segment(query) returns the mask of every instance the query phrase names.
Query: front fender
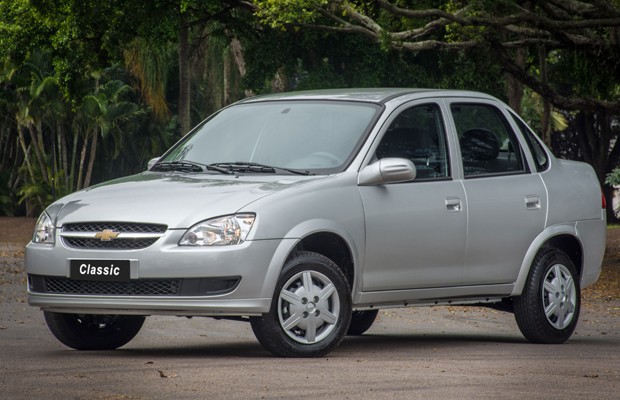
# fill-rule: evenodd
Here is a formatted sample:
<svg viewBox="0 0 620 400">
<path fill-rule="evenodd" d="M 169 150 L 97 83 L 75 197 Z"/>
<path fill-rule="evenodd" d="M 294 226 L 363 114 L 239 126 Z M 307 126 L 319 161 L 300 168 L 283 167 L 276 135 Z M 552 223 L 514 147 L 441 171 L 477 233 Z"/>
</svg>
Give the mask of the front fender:
<svg viewBox="0 0 620 400">
<path fill-rule="evenodd" d="M 330 233 L 339 236 L 345 242 L 349 249 L 354 266 L 361 265 L 363 254 L 358 250 L 364 247 L 364 243 L 356 243 L 363 239 L 363 235 L 357 238 L 353 238 L 346 229 L 334 221 L 319 218 L 319 219 L 306 220 L 293 227 L 285 236 L 280 243 L 273 255 L 266 275 L 261 293 L 262 297 L 273 297 L 280 273 L 288 257 L 295 247 L 305 238 L 317 233 Z M 361 284 L 357 271 L 361 270 L 356 266 L 354 276 L 353 295 L 358 292 Z"/>
</svg>

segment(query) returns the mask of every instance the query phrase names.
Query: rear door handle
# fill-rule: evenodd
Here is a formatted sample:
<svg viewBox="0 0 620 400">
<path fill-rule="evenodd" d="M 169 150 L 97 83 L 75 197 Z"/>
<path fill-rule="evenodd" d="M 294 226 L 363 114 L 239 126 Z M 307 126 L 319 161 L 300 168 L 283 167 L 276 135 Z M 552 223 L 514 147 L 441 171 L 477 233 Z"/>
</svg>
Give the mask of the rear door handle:
<svg viewBox="0 0 620 400">
<path fill-rule="evenodd" d="M 526 195 L 525 198 L 525 205 L 528 210 L 539 210 L 541 207 L 540 199 L 538 196 L 534 195 Z"/>
<path fill-rule="evenodd" d="M 461 203 L 461 199 L 459 198 L 446 198 L 445 201 L 446 208 L 448 212 L 460 212 L 462 209 Z"/>
</svg>

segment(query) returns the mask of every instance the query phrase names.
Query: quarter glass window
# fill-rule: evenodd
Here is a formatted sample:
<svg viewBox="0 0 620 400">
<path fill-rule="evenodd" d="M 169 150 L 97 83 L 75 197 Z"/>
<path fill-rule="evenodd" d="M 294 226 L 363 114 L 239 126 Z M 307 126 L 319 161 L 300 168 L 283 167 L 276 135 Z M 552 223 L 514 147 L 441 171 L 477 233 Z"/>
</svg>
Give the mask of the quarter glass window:
<svg viewBox="0 0 620 400">
<path fill-rule="evenodd" d="M 533 131 L 520 119 L 513 115 L 512 115 L 515 122 L 521 131 L 526 141 L 534 159 L 537 171 L 540 172 L 546 170 L 549 164 L 549 160 L 546 152 L 541 144 L 537 139 Z"/>
</svg>

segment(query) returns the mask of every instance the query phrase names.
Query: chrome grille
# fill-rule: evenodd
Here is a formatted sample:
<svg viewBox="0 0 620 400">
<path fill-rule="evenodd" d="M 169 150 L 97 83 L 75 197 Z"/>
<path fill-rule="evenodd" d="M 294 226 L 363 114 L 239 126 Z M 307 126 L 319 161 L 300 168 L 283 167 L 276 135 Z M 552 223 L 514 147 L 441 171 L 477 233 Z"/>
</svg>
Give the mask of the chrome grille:
<svg viewBox="0 0 620 400">
<path fill-rule="evenodd" d="M 63 232 L 99 232 L 108 229 L 116 232 L 125 233 L 165 233 L 167 226 L 159 224 L 136 223 L 114 222 L 87 222 L 83 223 L 77 223 L 65 224 L 62 229 Z"/>
<path fill-rule="evenodd" d="M 80 249 L 101 249 L 124 250 L 134 250 L 146 248 L 156 242 L 167 231 L 167 226 L 160 224 L 119 222 L 85 222 L 81 223 L 72 223 L 63 225 L 60 235 L 64 245 L 71 248 Z M 103 240 L 100 235 L 105 231 L 116 235 Z"/>
</svg>

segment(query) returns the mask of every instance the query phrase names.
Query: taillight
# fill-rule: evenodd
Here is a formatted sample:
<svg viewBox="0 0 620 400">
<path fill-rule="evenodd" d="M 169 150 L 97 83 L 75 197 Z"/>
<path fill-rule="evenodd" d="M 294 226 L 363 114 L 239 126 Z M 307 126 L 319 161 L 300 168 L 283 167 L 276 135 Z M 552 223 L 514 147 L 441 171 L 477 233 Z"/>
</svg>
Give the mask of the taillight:
<svg viewBox="0 0 620 400">
<path fill-rule="evenodd" d="M 603 192 L 601 193 L 602 199 L 602 209 L 606 209 L 606 200 Z"/>
</svg>

